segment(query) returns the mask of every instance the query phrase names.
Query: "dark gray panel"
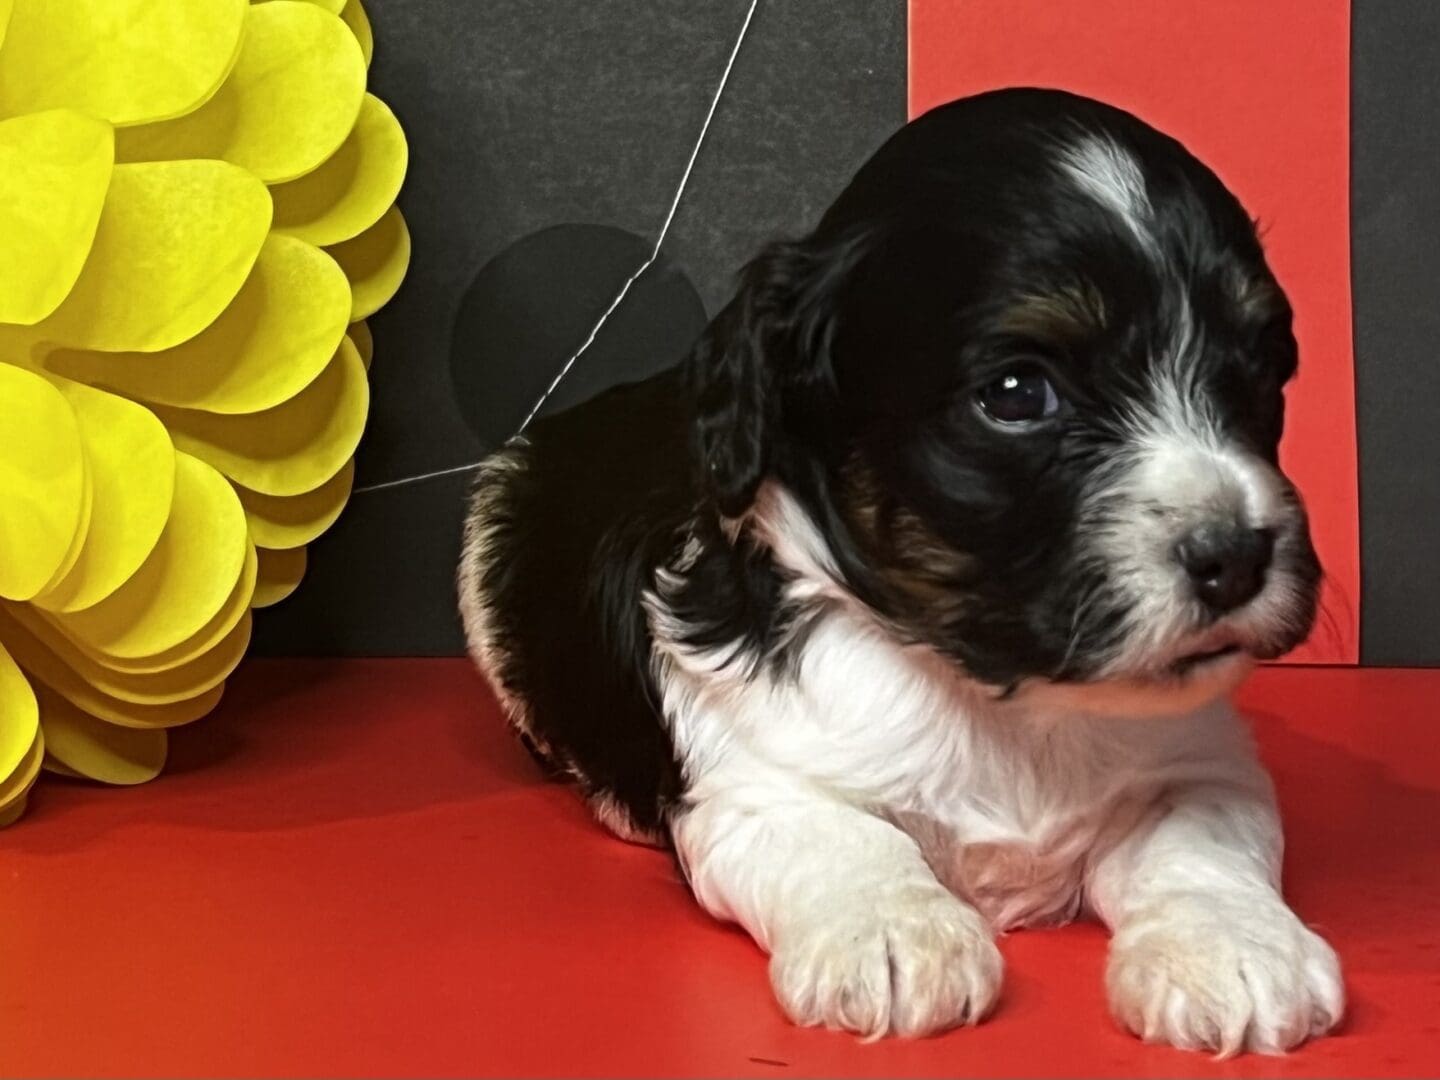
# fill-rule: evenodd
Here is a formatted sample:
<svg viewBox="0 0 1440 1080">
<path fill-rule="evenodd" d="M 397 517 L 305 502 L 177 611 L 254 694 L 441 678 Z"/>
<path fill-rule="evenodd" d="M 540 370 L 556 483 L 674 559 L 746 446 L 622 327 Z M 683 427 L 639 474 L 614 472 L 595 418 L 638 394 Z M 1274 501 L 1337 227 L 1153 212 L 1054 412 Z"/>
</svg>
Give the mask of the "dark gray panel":
<svg viewBox="0 0 1440 1080">
<path fill-rule="evenodd" d="M 1440 305 L 1435 294 L 1440 277 L 1440 5 L 1431 0 L 1357 0 L 1353 9 L 1352 224 L 1362 540 L 1362 662 L 1393 665 L 1440 665 L 1440 353 Z"/>
<path fill-rule="evenodd" d="M 371 89 L 392 105 L 411 142 L 411 170 L 401 202 L 415 240 L 411 272 L 398 298 L 372 320 L 376 344 L 371 421 L 357 464 L 360 486 L 473 461 L 489 448 L 464 421 L 451 377 L 451 343 L 462 298 L 481 268 L 509 244 L 548 226 L 582 222 L 619 227 L 653 242 L 746 9 L 746 0 L 484 0 L 368 0 L 377 43 Z M 872 148 L 904 120 L 904 6 L 897 2 L 798 3 L 763 2 L 665 248 L 677 272 L 689 278 L 712 313 L 723 302 L 735 270 L 764 240 L 806 230 Z M 256 650 L 268 654 L 445 654 L 461 649 L 451 585 L 466 477 L 356 495 L 335 529 L 312 548 L 310 573 L 300 592 L 257 622 Z M 478 379 L 497 418 L 523 415 L 534 393 L 526 381 L 497 376 L 494 386 Z M 593 387 L 626 371 L 622 348 L 602 350 L 584 382 Z"/>
<path fill-rule="evenodd" d="M 346 510 L 347 519 L 310 547 L 308 573 L 300 591 L 275 608 L 259 612 L 256 622 L 256 650 L 262 655 L 348 656 L 449 655 L 462 651 L 462 635 L 455 603 L 454 574 L 460 547 L 460 510 L 469 486 L 467 475 L 453 475 L 385 492 L 385 499 L 357 497 Z"/>
<path fill-rule="evenodd" d="M 543 395 L 538 417 L 573 406 L 620 382 L 635 382 L 674 366 L 686 356 L 707 323 L 705 308 L 688 279 L 662 254 L 631 282 L 620 305 L 597 327 L 601 315 L 615 303 L 617 279 L 623 281 L 645 264 L 653 244 L 633 234 L 607 225 L 560 225 L 541 230 L 511 245 L 486 264 L 462 300 L 452 342 L 451 364 L 458 405 L 482 445 L 498 445 L 514 434 Z"/>
<path fill-rule="evenodd" d="M 734 274 L 765 240 L 811 229 L 858 167 L 905 121 L 906 57 L 905 5 L 898 0 L 826 2 L 761 2 L 750 36 L 737 62 L 727 94 L 667 242 L 668 253 L 690 273 L 712 314 L 728 299 Z"/>
</svg>

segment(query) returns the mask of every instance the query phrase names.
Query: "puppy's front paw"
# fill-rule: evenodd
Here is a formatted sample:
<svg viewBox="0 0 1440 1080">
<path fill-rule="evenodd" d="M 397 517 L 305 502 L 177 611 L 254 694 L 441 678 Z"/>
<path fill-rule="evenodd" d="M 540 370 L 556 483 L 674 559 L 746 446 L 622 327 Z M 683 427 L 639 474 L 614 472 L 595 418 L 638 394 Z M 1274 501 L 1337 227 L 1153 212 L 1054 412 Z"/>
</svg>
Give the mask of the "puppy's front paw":
<svg viewBox="0 0 1440 1080">
<path fill-rule="evenodd" d="M 1226 1057 L 1242 1050 L 1279 1054 L 1335 1026 L 1344 1011 L 1344 993 L 1338 960 L 1330 946 L 1310 930 L 1278 899 L 1264 896 L 1251 902 L 1189 895 L 1168 897 L 1140 911 L 1120 928 L 1112 942 L 1106 985 L 1112 1010 L 1119 1021 L 1148 1042 L 1165 1042 L 1184 1049 L 1211 1049 Z"/>
<path fill-rule="evenodd" d="M 997 1000 L 1003 969 L 1001 956 L 981 915 L 938 886 L 901 888 L 862 909 L 830 911 L 778 943 L 770 964 L 771 981 L 781 1005 L 796 1024 L 844 1029 L 872 1038 L 890 1033 L 914 1038 L 982 1019 Z"/>
</svg>

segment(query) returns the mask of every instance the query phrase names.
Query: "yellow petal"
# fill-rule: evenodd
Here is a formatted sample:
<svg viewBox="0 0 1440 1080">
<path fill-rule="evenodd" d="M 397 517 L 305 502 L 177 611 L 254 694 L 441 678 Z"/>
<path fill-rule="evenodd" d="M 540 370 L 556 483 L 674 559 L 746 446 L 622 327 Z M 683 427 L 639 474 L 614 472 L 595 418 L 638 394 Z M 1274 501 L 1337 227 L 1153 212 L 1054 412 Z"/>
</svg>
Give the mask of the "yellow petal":
<svg viewBox="0 0 1440 1080">
<path fill-rule="evenodd" d="M 403 183 L 409 154 L 403 131 L 389 108 L 378 98 L 367 93 L 355 127 L 336 153 L 317 169 L 301 178 L 270 188 L 274 204 L 274 230 L 324 247 L 351 239 L 374 225 L 394 202 Z"/>
<path fill-rule="evenodd" d="M 177 448 L 206 461 L 240 485 L 269 495 L 295 495 L 314 490 L 336 475 L 354 453 L 362 433 L 368 409 L 369 393 L 365 369 L 353 344 L 346 337 L 325 371 L 296 397 L 263 413 L 229 416 L 157 406 L 157 412 L 170 431 Z"/>
<path fill-rule="evenodd" d="M 372 28 L 360 0 L 350 0 L 341 13 L 342 18 L 350 28 L 360 45 L 367 68 L 372 60 L 374 46 Z"/>
<path fill-rule="evenodd" d="M 67 574 L 34 600 L 37 605 L 51 611 L 74 611 L 96 604 L 122 586 L 146 561 L 159 539 L 171 511 L 175 473 L 175 451 L 162 423 L 148 410 L 122 398 L 67 379 L 53 380 L 76 414 L 93 488 L 91 518 L 79 556 Z"/>
<path fill-rule="evenodd" d="M 340 264 L 351 282 L 354 298 L 351 318 L 355 321 L 365 319 L 387 303 L 399 288 L 408 267 L 411 247 L 410 235 L 399 209 L 393 206 L 378 223 L 357 237 L 328 249 Z"/>
<path fill-rule="evenodd" d="M 347 333 L 355 345 L 368 372 L 371 365 L 374 347 L 372 334 L 367 322 L 360 321 L 351 324 Z"/>
<path fill-rule="evenodd" d="M 165 705 L 190 699 L 206 693 L 226 678 L 240 661 L 249 642 L 251 627 L 249 612 L 245 611 L 228 634 L 211 648 L 185 664 L 158 672 L 138 673 L 117 670 L 83 650 L 63 634 L 57 626 L 24 605 L 10 604 L 5 609 L 8 616 L 76 675 L 100 692 L 120 701 L 146 706 Z"/>
<path fill-rule="evenodd" d="M 247 6 L 242 0 L 16 0 L 0 58 L 0 114 L 14 115 L 58 107 L 72 108 L 120 126 L 161 120 L 194 110 L 218 89 L 235 59 Z"/>
<path fill-rule="evenodd" d="M 46 767 L 61 774 L 85 778 L 115 785 L 132 785 L 146 782 L 156 777 L 162 769 L 166 758 L 168 738 L 164 729 L 139 729 L 123 727 L 97 719 L 77 708 L 60 695 L 42 686 L 39 692 L 41 721 L 47 755 Z"/>
<path fill-rule="evenodd" d="M 0 362 L 0 498 L 0 597 L 26 601 L 50 583 L 71 552 L 84 515 L 86 482 L 82 445 L 76 416 L 61 392 L 39 375 Z"/>
<path fill-rule="evenodd" d="M 269 184 L 288 181 L 316 169 L 337 150 L 356 123 L 365 86 L 366 68 L 357 40 L 341 20 L 313 4 L 294 0 L 274 0 L 249 8 L 240 51 L 229 77 L 205 106 L 174 120 L 127 129 L 117 136 L 116 159 L 123 161 L 151 161 L 184 158 L 219 158 L 245 168 Z"/>
<path fill-rule="evenodd" d="M 0 121 L 0 322 L 30 325 L 50 315 L 73 287 L 90 250 L 113 169 L 113 130 L 109 124 L 66 110 L 56 110 Z"/>
<path fill-rule="evenodd" d="M 349 282 L 332 258 L 314 246 L 295 239 L 272 235 L 266 240 L 248 279 L 227 309 L 208 327 L 187 341 L 160 353 L 102 353 L 60 349 L 48 355 L 44 363 L 50 370 L 77 379 L 110 387 L 128 396 L 157 403 L 227 414 L 261 411 L 292 398 L 321 373 L 333 357 L 346 330 L 350 309 Z"/>
<path fill-rule="evenodd" d="M 0 787 L 18 770 L 31 752 L 38 732 L 38 709 L 35 695 L 28 681 L 4 646 L 0 644 Z"/>
<path fill-rule="evenodd" d="M 248 626 L 241 632 L 240 624 L 248 617 L 256 581 L 258 561 L 255 547 L 247 542 L 245 564 L 239 580 L 219 612 L 198 633 L 162 653 L 138 657 L 118 657 L 95 649 L 85 640 L 69 636 L 64 618 L 47 614 L 30 604 L 3 604 L 11 619 L 47 650 L 57 655 L 66 665 L 108 694 L 123 700 L 149 704 L 158 703 L 155 695 L 166 695 L 169 701 L 193 695 L 214 685 L 204 680 L 209 672 L 228 663 L 221 655 L 233 655 L 226 668 L 226 673 L 237 663 L 249 634 Z"/>
<path fill-rule="evenodd" d="M 234 638 L 236 627 L 249 611 L 256 583 L 258 561 L 255 546 L 247 543 L 245 564 L 240 578 L 218 613 L 195 635 L 163 652 L 140 657 L 119 657 L 93 649 L 86 642 L 65 637 L 62 625 L 53 617 L 44 616 L 21 605 L 10 605 L 13 616 L 43 642 L 51 640 L 51 635 L 60 635 L 66 643 L 82 651 L 91 659 L 116 672 L 145 675 L 167 671 L 192 664 Z"/>
<path fill-rule="evenodd" d="M 44 759 L 42 765 L 43 770 L 52 774 L 72 779 L 81 780 L 88 779 L 80 773 L 66 766 L 53 757 L 47 755 Z M 0 819 L 0 827 L 8 823 Z M 133 729 L 119 729 L 123 730 L 135 730 Z"/>
<path fill-rule="evenodd" d="M 237 486 L 237 493 L 246 512 L 252 538 L 261 549 L 284 550 L 304 546 L 322 535 L 338 517 L 349 497 L 354 480 L 354 463 L 352 458 L 334 477 L 313 491 L 291 496 L 269 496 Z"/>
<path fill-rule="evenodd" d="M 27 793 L 0 808 L 0 828 L 7 827 L 20 819 L 26 811 L 28 803 L 28 789 Z"/>
<path fill-rule="evenodd" d="M 37 727 L 33 742 L 20 763 L 8 776 L 0 777 L 0 827 L 11 824 L 23 814 L 28 794 L 39 774 L 43 763 L 45 750 L 43 736 Z"/>
<path fill-rule="evenodd" d="M 70 574 L 79 561 L 87 541 L 93 510 L 94 480 L 93 469 L 87 457 L 84 472 L 84 483 L 82 494 L 81 514 L 77 528 L 65 555 L 47 583 L 36 596 L 46 595 Z M 82 453 L 86 453 L 84 439 L 82 431 Z"/>
<path fill-rule="evenodd" d="M 306 548 L 273 551 L 260 548 L 260 567 L 253 607 L 262 608 L 274 605 L 286 598 L 297 588 L 305 572 L 307 561 Z"/>
<path fill-rule="evenodd" d="M 338 15 L 345 4 L 345 0 L 307 0 L 312 3 L 330 13 Z M 270 0 L 251 0 L 255 3 L 261 3 L 270 2 Z"/>
<path fill-rule="evenodd" d="M 183 453 L 177 454 L 174 494 L 170 516 L 152 553 L 136 573 L 109 597 L 82 611 L 53 616 L 68 637 L 84 643 L 90 650 L 122 658 L 152 656 L 182 643 L 204 628 L 222 608 L 242 575 L 249 539 L 243 511 L 229 483 L 209 466 Z"/>
<path fill-rule="evenodd" d="M 164 705 L 144 705 L 120 700 L 101 691 L 66 665 L 58 655 L 46 647 L 14 618 L 16 605 L 0 605 L 0 636 L 23 671 L 35 681 L 52 689 L 79 708 L 101 720 L 134 728 L 169 727 L 190 722 L 211 711 L 223 696 L 224 683 L 196 697 Z"/>
<path fill-rule="evenodd" d="M 73 289 L 57 311 L 36 329 L 54 344 L 82 349 L 152 352 L 172 347 L 200 333 L 232 301 L 251 271 L 270 225 L 271 207 L 267 189 L 249 173 L 223 162 L 199 160 L 116 166 L 90 255 Z"/>
<path fill-rule="evenodd" d="M 3 47 L 3 43 L 5 39 L 13 9 L 13 0 L 0 0 L 0 47 Z"/>
</svg>

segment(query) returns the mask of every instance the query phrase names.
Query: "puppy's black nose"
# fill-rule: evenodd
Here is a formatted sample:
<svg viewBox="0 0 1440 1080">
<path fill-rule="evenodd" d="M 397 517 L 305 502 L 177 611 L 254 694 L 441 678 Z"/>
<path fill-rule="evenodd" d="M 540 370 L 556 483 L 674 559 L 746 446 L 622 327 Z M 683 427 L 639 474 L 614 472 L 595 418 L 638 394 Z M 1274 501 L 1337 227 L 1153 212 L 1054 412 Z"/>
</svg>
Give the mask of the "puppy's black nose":
<svg viewBox="0 0 1440 1080">
<path fill-rule="evenodd" d="M 1273 552 L 1274 536 L 1269 530 L 1247 528 L 1236 523 L 1210 522 L 1200 526 L 1181 539 L 1175 549 L 1176 557 L 1189 576 L 1196 596 L 1213 614 L 1220 615 L 1243 606 L 1261 590 Z"/>
</svg>

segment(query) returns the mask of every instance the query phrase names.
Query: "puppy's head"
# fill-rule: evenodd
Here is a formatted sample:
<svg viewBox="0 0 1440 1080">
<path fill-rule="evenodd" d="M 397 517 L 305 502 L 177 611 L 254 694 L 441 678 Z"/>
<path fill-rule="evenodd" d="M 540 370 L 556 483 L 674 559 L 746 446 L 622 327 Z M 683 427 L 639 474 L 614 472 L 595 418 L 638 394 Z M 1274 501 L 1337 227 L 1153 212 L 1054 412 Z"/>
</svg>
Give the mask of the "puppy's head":
<svg viewBox="0 0 1440 1080">
<path fill-rule="evenodd" d="M 864 167 L 809 238 L 767 250 L 747 269 L 735 301 L 715 320 L 696 353 L 698 449 L 722 513 L 742 516 L 765 478 L 774 477 L 807 508 L 846 587 L 906 636 L 949 655 L 974 677 L 1004 691 L 1068 696 L 1100 710 L 1185 708 L 1232 687 L 1252 659 L 1276 657 L 1300 642 L 1314 621 L 1319 570 L 1300 501 L 1277 462 L 1286 384 L 1297 366 L 1290 306 L 1266 263 L 1251 220 L 1218 178 L 1177 143 L 1121 111 L 1061 92 L 1016 89 L 979 96 L 935 110 L 901 130 Z"/>
</svg>

